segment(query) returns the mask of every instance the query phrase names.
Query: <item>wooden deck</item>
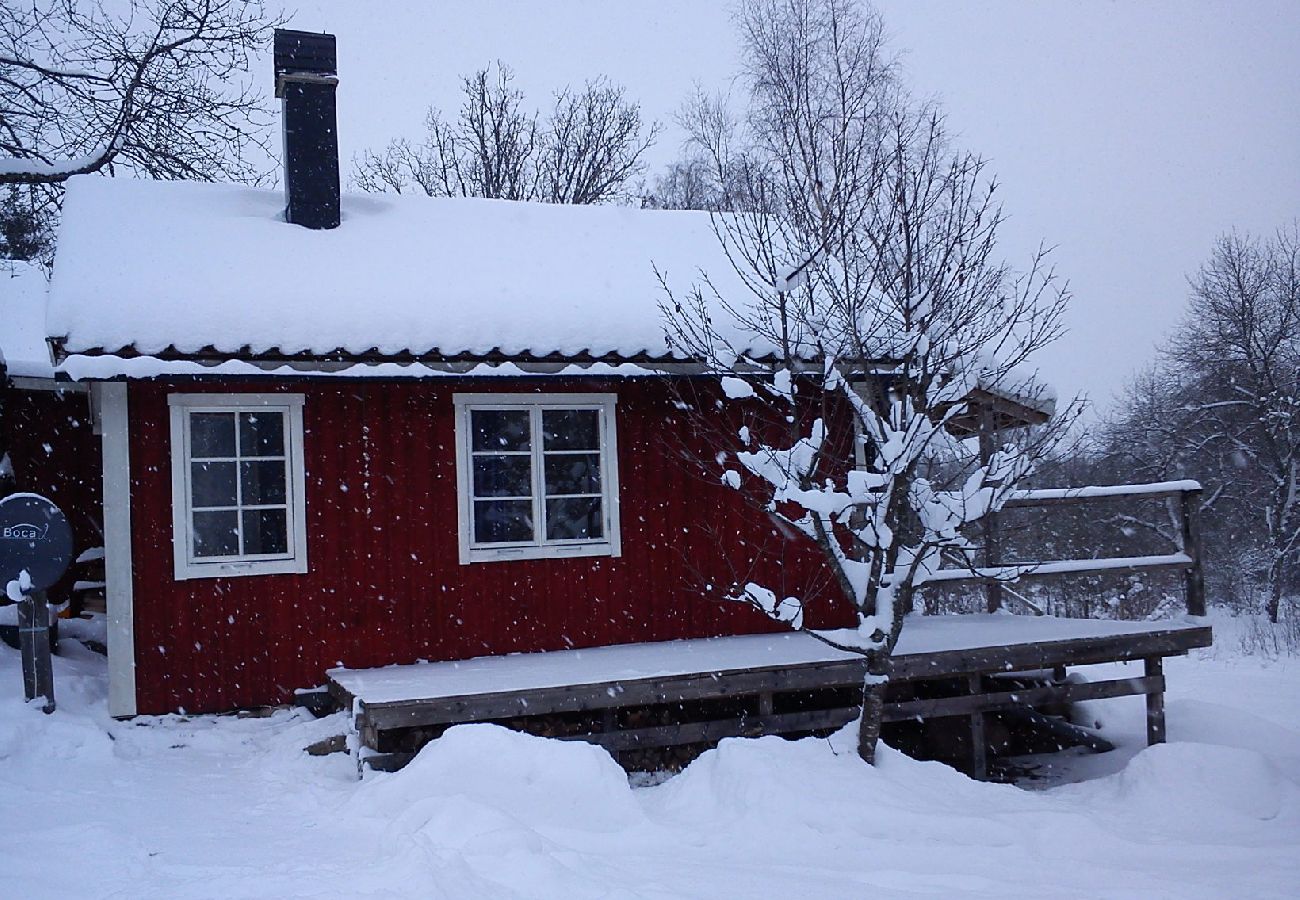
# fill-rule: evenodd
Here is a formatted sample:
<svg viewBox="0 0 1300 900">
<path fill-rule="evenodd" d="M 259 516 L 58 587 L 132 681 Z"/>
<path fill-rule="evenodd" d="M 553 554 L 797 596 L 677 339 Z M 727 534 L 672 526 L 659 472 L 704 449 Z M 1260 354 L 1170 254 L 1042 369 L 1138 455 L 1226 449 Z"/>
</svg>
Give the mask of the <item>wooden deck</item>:
<svg viewBox="0 0 1300 900">
<path fill-rule="evenodd" d="M 644 644 L 328 672 L 328 688 L 337 701 L 354 712 L 354 723 L 371 767 L 391 770 L 405 763 L 423 744 L 456 723 L 495 722 L 546 735 L 597 743 L 614 752 L 712 743 L 724 737 L 808 733 L 838 728 L 856 717 L 865 667 L 861 657 L 837 651 L 805 634 L 781 634 Z M 984 718 L 990 713 L 1138 694 L 1147 696 L 1149 742 L 1164 740 L 1162 659 L 1212 644 L 1211 628 L 1195 624 L 1111 622 L 997 615 L 922 617 L 908 624 L 896 653 L 885 722 L 961 717 L 969 722 L 972 772 L 984 773 Z M 1067 667 L 1133 659 L 1145 662 L 1141 676 L 1095 682 L 1067 681 Z"/>
</svg>

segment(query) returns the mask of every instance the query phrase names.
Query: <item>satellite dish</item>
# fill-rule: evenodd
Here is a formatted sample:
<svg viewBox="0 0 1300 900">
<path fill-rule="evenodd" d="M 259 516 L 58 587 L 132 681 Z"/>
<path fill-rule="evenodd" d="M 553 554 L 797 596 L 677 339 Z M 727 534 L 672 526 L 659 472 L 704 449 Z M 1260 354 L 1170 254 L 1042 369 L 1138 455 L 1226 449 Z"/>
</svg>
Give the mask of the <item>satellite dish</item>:
<svg viewBox="0 0 1300 900">
<path fill-rule="evenodd" d="M 62 511 L 46 497 L 29 493 L 17 493 L 0 500 L 0 590 L 26 570 L 31 581 L 31 590 L 45 590 L 57 582 L 64 574 L 72 560 L 73 540 L 71 529 Z"/>
</svg>

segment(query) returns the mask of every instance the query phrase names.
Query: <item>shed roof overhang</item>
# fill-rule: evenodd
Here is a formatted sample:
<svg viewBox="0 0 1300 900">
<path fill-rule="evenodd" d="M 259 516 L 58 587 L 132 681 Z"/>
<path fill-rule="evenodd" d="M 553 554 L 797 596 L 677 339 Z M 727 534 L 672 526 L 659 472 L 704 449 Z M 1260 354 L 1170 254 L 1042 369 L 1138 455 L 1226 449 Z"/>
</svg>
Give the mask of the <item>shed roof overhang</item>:
<svg viewBox="0 0 1300 900">
<path fill-rule="evenodd" d="M 961 437 L 970 437 L 980 434 L 984 411 L 988 410 L 991 415 L 990 420 L 994 431 L 998 431 L 1043 424 L 1050 420 L 1054 412 L 1054 402 L 1047 400 L 1031 400 L 1012 393 L 977 387 L 967 397 L 967 408 L 949 421 L 948 430 Z"/>
<path fill-rule="evenodd" d="M 383 353 L 375 349 L 359 353 L 338 349 L 327 354 L 307 353 L 252 352 L 250 347 L 231 354 L 209 346 L 190 353 L 172 347 L 147 355 L 131 347 L 68 353 L 59 339 L 51 339 L 60 381 L 89 381 L 168 377 L 225 378 L 238 377 L 317 377 L 374 378 L 398 380 L 437 377 L 515 377 L 538 376 L 590 377 L 699 377 L 719 374 L 705 364 L 669 354 L 617 354 L 507 353 L 497 350 L 486 353 Z M 949 421 L 949 430 L 962 437 L 977 434 L 986 409 L 990 410 L 995 431 L 1040 424 L 1051 418 L 1054 405 L 1050 398 L 1030 398 L 996 386 L 980 385 L 968 395 L 969 408 Z M 862 361 L 862 372 L 889 371 L 890 361 Z M 750 357 L 756 374 L 775 360 L 764 357 Z M 807 361 L 809 374 L 821 372 L 820 362 Z"/>
</svg>

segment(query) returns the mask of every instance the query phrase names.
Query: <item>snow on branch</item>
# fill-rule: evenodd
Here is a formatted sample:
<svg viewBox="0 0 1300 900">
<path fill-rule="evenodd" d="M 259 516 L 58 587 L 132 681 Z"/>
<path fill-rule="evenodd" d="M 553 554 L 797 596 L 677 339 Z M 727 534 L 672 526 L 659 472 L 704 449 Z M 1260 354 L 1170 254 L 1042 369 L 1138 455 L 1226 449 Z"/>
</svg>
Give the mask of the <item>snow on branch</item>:
<svg viewBox="0 0 1300 900">
<path fill-rule="evenodd" d="M 802 601 L 795 597 L 778 598 L 775 592 L 759 584 L 748 582 L 738 593 L 731 595 L 728 599 L 749 604 L 776 621 L 786 623 L 796 630 L 802 630 L 804 611 Z"/>
<path fill-rule="evenodd" d="M 1192 558 L 1184 552 L 1171 554 L 1128 557 L 1097 558 L 1043 562 L 1030 562 L 997 566 L 939 570 L 930 573 L 927 579 L 929 583 L 980 580 L 1013 582 L 1023 577 L 1127 571 L 1185 567 L 1193 564 Z"/>
<path fill-rule="evenodd" d="M 1195 480 L 1187 479 L 1138 484 L 1020 490 L 1009 493 L 1008 502 L 1128 497 L 1198 491 L 1202 489 L 1201 483 Z"/>
</svg>

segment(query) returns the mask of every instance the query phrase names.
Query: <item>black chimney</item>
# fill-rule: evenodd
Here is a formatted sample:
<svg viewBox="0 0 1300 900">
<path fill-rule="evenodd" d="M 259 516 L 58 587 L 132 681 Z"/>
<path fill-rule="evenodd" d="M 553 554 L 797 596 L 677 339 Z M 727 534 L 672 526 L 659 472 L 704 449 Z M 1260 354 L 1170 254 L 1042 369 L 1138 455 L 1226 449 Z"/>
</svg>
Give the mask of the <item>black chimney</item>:
<svg viewBox="0 0 1300 900">
<path fill-rule="evenodd" d="M 277 29 L 274 34 L 275 96 L 282 99 L 282 115 L 285 171 L 286 217 L 289 222 L 313 229 L 335 228 L 340 224 L 340 186 L 335 89 L 338 84 L 335 35 Z"/>
</svg>

